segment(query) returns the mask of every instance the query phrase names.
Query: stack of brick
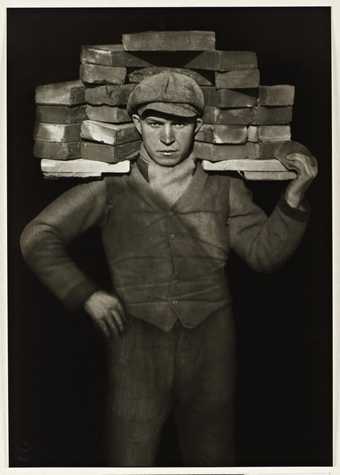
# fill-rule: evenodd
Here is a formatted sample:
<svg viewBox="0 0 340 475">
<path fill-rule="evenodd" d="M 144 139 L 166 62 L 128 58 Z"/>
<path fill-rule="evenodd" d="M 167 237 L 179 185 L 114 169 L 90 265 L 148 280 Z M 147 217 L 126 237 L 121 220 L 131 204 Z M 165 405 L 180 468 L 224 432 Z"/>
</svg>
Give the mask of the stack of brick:
<svg viewBox="0 0 340 475">
<path fill-rule="evenodd" d="M 257 58 L 255 52 L 241 51 L 224 51 L 215 49 L 215 33 L 208 31 L 158 31 L 122 35 L 122 44 L 85 46 L 81 50 L 80 81 L 40 87 L 37 91 L 36 100 L 38 104 L 35 155 L 42 158 L 58 163 L 60 173 L 73 163 L 75 176 L 80 161 L 100 173 L 115 172 L 114 164 L 129 168 L 129 161 L 137 156 L 140 144 L 140 138 L 125 109 L 129 94 L 138 82 L 146 77 L 167 69 L 181 72 L 194 78 L 202 88 L 205 98 L 204 125 L 197 135 L 194 146 L 196 158 L 203 160 L 203 168 L 207 170 L 235 170 L 244 172 L 245 177 L 251 179 L 289 179 L 295 175 L 274 159 L 276 147 L 291 139 L 290 127 L 294 97 L 294 87 L 286 85 L 272 86 L 261 86 Z"/>
<path fill-rule="evenodd" d="M 36 121 L 34 133 L 35 144 L 34 145 L 34 155 L 39 158 L 54 158 L 62 160 L 72 159 L 80 157 L 80 133 L 81 123 L 85 116 L 84 102 L 85 92 L 83 85 L 80 81 L 71 81 L 67 82 L 52 84 L 37 87 L 35 97 L 36 105 Z"/>
<path fill-rule="evenodd" d="M 291 126 L 294 97 L 294 87 L 289 85 L 259 86 L 259 75 L 253 74 L 251 80 L 245 84 L 252 89 L 246 90 L 242 81 L 232 83 L 234 89 L 218 88 L 223 84 L 216 79 L 216 89 L 206 95 L 207 105 L 204 117 L 205 124 L 196 137 L 196 154 L 203 159 L 203 167 L 207 170 L 234 170 L 243 171 L 246 178 L 251 179 L 290 179 L 295 177 L 295 173 L 288 171 L 278 160 L 274 159 L 276 152 L 283 143 L 291 141 Z"/>
<path fill-rule="evenodd" d="M 104 131 L 102 131 L 101 124 L 87 120 L 87 106 L 85 102 L 85 86 L 80 80 L 51 84 L 37 87 L 35 96 L 36 108 L 36 121 L 34 133 L 34 155 L 41 160 L 41 169 L 46 178 L 71 177 L 94 177 L 99 176 L 103 173 L 125 173 L 129 171 L 129 163 L 123 155 L 124 161 L 119 161 L 121 153 L 115 151 L 115 145 L 120 139 L 115 139 L 115 130 L 110 130 L 110 124 L 106 124 Z M 113 152 L 109 158 L 108 150 L 104 149 L 105 160 L 100 156 L 104 155 L 101 150 L 94 156 L 91 148 L 92 142 L 88 142 L 82 139 L 89 137 L 92 133 L 98 136 L 99 141 L 106 143 L 111 140 Z"/>
</svg>

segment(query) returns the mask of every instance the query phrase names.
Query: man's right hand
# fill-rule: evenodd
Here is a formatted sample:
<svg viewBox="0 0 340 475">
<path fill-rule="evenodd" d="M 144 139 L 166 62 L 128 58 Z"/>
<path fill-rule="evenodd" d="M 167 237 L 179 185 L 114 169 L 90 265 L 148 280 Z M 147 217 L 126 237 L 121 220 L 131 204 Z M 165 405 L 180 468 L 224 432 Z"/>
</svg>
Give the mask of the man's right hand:
<svg viewBox="0 0 340 475">
<path fill-rule="evenodd" d="M 85 310 L 90 316 L 99 330 L 108 338 L 117 337 L 124 332 L 124 326 L 126 322 L 126 318 L 124 309 L 121 303 L 117 297 L 104 291 L 96 291 L 88 298 L 84 305 Z"/>
</svg>

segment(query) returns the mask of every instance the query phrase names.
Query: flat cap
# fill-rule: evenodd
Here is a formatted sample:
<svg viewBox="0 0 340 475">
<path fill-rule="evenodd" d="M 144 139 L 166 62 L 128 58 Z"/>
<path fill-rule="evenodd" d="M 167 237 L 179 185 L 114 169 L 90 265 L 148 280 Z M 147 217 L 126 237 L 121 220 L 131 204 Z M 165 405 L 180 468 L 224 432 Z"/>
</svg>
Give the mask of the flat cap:
<svg viewBox="0 0 340 475">
<path fill-rule="evenodd" d="M 130 94 L 127 105 L 127 112 L 131 115 L 136 112 L 140 114 L 149 109 L 165 113 L 186 117 L 191 117 L 203 115 L 204 103 L 204 97 L 203 92 L 199 85 L 190 77 L 181 73 L 165 71 L 146 78 L 140 82 Z"/>
</svg>

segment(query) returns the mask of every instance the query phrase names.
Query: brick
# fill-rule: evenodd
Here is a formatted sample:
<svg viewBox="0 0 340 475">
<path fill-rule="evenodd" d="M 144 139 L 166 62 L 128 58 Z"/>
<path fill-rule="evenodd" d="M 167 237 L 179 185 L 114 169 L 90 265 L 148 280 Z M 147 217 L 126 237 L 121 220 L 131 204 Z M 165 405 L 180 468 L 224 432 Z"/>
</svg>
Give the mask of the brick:
<svg viewBox="0 0 340 475">
<path fill-rule="evenodd" d="M 225 125 L 221 125 L 203 124 L 203 125 L 195 137 L 196 141 L 219 144 L 241 144 L 247 142 L 247 127 L 243 126 Z"/>
<path fill-rule="evenodd" d="M 258 69 L 250 69 L 246 70 L 242 70 L 223 72 L 215 72 L 215 83 L 217 89 L 227 89 L 250 88 L 256 88 L 259 86 L 260 78 L 260 73 Z"/>
<path fill-rule="evenodd" d="M 276 125 L 278 126 L 272 125 L 274 126 L 258 126 L 258 132 L 259 140 L 262 142 L 268 142 L 287 141 L 291 140 L 291 130 L 290 126 L 286 125 L 280 126 L 282 125 Z"/>
<path fill-rule="evenodd" d="M 296 178 L 296 173 L 291 171 L 271 171 L 273 172 L 267 171 L 245 171 L 243 172 L 243 176 L 246 180 L 267 181 L 278 181 L 291 180 Z"/>
<path fill-rule="evenodd" d="M 291 130 L 290 126 L 286 125 L 276 125 L 272 126 L 248 126 L 248 140 L 252 142 L 280 142 L 287 141 L 291 140 Z"/>
<path fill-rule="evenodd" d="M 140 149 L 141 141 L 139 140 L 137 141 L 131 142 L 114 146 L 110 145 L 91 142 L 82 141 L 81 146 L 81 154 L 83 159 L 91 160 L 95 160 L 103 162 L 112 163 L 118 162 L 124 160 L 135 159 Z"/>
<path fill-rule="evenodd" d="M 273 107 L 257 106 L 254 111 L 254 119 L 251 124 L 258 125 L 282 125 L 289 124 L 292 120 L 293 108 L 289 106 L 283 107 Z"/>
<path fill-rule="evenodd" d="M 130 162 L 127 160 L 114 164 L 110 164 L 102 162 L 79 159 L 63 161 L 43 159 L 41 162 L 41 169 L 45 178 L 76 178 L 99 177 L 104 174 L 128 173 L 130 169 Z"/>
<path fill-rule="evenodd" d="M 295 87 L 291 85 L 276 85 L 272 86 L 259 86 L 259 104 L 266 106 L 289 106 L 294 104 Z"/>
<path fill-rule="evenodd" d="M 256 145 L 258 152 L 258 156 L 259 158 L 268 159 L 274 158 L 276 156 L 277 152 L 284 143 L 289 143 L 289 141 L 282 141 L 280 142 L 272 142 L 260 143 L 256 144 Z"/>
<path fill-rule="evenodd" d="M 80 140 L 80 124 L 56 124 L 40 123 L 36 123 L 34 131 L 34 139 L 52 142 L 74 142 Z"/>
<path fill-rule="evenodd" d="M 121 106 L 126 105 L 129 96 L 135 86 L 134 84 L 126 84 L 119 86 L 109 85 L 90 88 L 86 88 L 85 93 L 85 101 L 91 105 L 102 105 Z"/>
<path fill-rule="evenodd" d="M 248 128 L 248 141 L 251 142 L 258 142 L 258 128 L 259 127 L 250 125 Z"/>
<path fill-rule="evenodd" d="M 66 160 L 73 159 L 81 157 L 81 152 L 80 141 L 76 142 L 67 142 L 69 143 L 40 141 L 36 140 L 34 143 L 33 154 L 35 157 L 43 159 Z"/>
<path fill-rule="evenodd" d="M 86 109 L 86 117 L 91 120 L 110 123 L 126 123 L 131 122 L 130 116 L 127 114 L 126 108 L 122 107 L 108 106 L 105 105 L 101 106 L 95 106 L 87 105 L 85 111 Z"/>
<path fill-rule="evenodd" d="M 216 50 L 212 51 L 205 51 L 196 55 L 196 56 L 186 62 L 185 67 L 194 69 L 218 71 L 224 71 L 256 69 L 258 65 L 256 53 L 248 51 L 227 51 Z"/>
<path fill-rule="evenodd" d="M 56 83 L 38 86 L 35 91 L 35 102 L 38 104 L 43 104 L 68 105 L 70 106 L 83 104 L 85 101 L 85 89 L 81 81 L 72 81 Z"/>
<path fill-rule="evenodd" d="M 248 140 L 247 144 L 249 148 L 249 158 L 271 159 L 277 156 L 277 153 L 281 148 L 283 144 L 288 144 L 293 143 L 289 141 L 273 142 L 259 142 L 253 143 Z"/>
<path fill-rule="evenodd" d="M 154 65 L 152 63 L 144 59 L 124 50 L 122 44 L 114 44 L 110 45 L 94 45 L 82 46 L 81 53 L 81 62 L 102 65 L 120 67 L 140 67 L 142 68 Z"/>
<path fill-rule="evenodd" d="M 251 159 L 233 159 L 229 160 L 225 160 L 212 163 L 211 161 L 203 160 L 202 165 L 203 169 L 207 171 L 241 171 L 264 172 L 285 172 L 288 170 L 281 163 L 279 160 L 273 159 L 269 160 Z"/>
<path fill-rule="evenodd" d="M 84 105 L 80 106 L 75 106 L 49 105 L 37 105 L 36 110 L 36 120 L 39 122 L 59 124 L 67 124 L 80 123 L 86 118 L 85 107 Z"/>
<path fill-rule="evenodd" d="M 88 120 L 84 120 L 81 126 L 81 138 L 92 141 L 113 145 L 131 142 L 138 140 L 140 140 L 140 136 L 136 128 L 133 123 L 125 124 L 112 124 Z"/>
<path fill-rule="evenodd" d="M 80 64 L 80 78 L 84 83 L 93 84 L 108 84 L 119 85 L 124 83 L 126 78 L 127 72 L 127 68 L 106 66 L 101 65 L 87 64 Z"/>
<path fill-rule="evenodd" d="M 206 106 L 204 110 L 203 119 L 204 123 L 214 124 L 237 125 L 245 125 L 249 124 L 253 121 L 254 115 L 253 109 L 249 108 L 222 109 L 216 107 Z"/>
<path fill-rule="evenodd" d="M 253 144 L 231 145 L 227 144 L 217 145 L 208 143 L 198 142 L 194 142 L 194 154 L 197 159 L 212 161 L 212 162 L 229 160 L 254 158 L 254 151 L 252 147 Z"/>
<path fill-rule="evenodd" d="M 217 89 L 213 87 L 201 87 L 205 97 L 205 104 L 208 106 L 212 106 L 220 108 L 246 108 L 255 106 L 257 103 L 257 95 L 250 95 L 243 92 L 236 91 L 229 89 Z M 256 89 L 252 91 L 258 91 Z"/>
<path fill-rule="evenodd" d="M 139 69 L 132 72 L 128 75 L 128 81 L 131 83 L 138 83 L 144 79 L 151 76 L 159 73 L 163 71 L 170 71 L 180 73 L 190 77 L 194 79 L 199 85 L 204 86 L 210 86 L 214 83 L 207 78 L 197 72 L 182 68 L 164 67 L 155 66 L 151 67 Z"/>
<path fill-rule="evenodd" d="M 123 46 L 126 51 L 195 51 L 214 50 L 216 41 L 215 36 L 215 32 L 211 31 L 146 31 L 146 32 L 127 34 L 122 34 L 122 40 Z"/>
<path fill-rule="evenodd" d="M 212 71 L 222 71 L 257 68 L 257 60 L 256 53 L 248 51 L 228 51 L 214 50 L 190 53 L 184 53 L 177 50 L 171 52 L 165 51 L 162 56 L 156 51 L 148 52 L 137 55 L 127 51 L 125 51 L 122 44 L 109 44 L 107 45 L 83 45 L 81 51 L 81 62 L 101 65 L 132 68 L 137 67 L 145 68 L 146 67 L 170 63 L 169 65 L 180 66 L 185 68 Z"/>
</svg>

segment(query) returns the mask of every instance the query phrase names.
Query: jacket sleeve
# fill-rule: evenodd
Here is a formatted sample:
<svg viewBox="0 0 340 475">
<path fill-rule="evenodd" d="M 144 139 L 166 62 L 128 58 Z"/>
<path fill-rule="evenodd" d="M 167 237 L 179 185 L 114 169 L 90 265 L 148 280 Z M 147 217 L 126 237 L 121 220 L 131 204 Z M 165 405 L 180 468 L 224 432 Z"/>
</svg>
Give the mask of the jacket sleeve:
<svg viewBox="0 0 340 475">
<path fill-rule="evenodd" d="M 232 249 L 247 262 L 252 269 L 263 272 L 271 272 L 281 265 L 291 256 L 298 246 L 303 236 L 308 220 L 310 212 L 306 202 L 306 211 L 290 207 L 282 197 L 269 217 L 266 213 L 253 202 L 251 192 L 245 185 L 243 179 L 231 177 L 229 191 L 230 213 L 228 223 L 230 244 Z"/>
<path fill-rule="evenodd" d="M 105 214 L 106 204 L 106 185 L 105 180 L 77 185 L 63 194 L 48 206 L 24 228 L 20 240 L 20 244 L 23 256 L 28 265 L 37 275 L 40 280 L 71 310 L 75 310 L 81 307 L 92 293 L 98 290 L 96 286 L 76 265 L 67 253 L 67 246 L 71 240 L 75 238 L 92 226 L 100 223 Z"/>
</svg>

